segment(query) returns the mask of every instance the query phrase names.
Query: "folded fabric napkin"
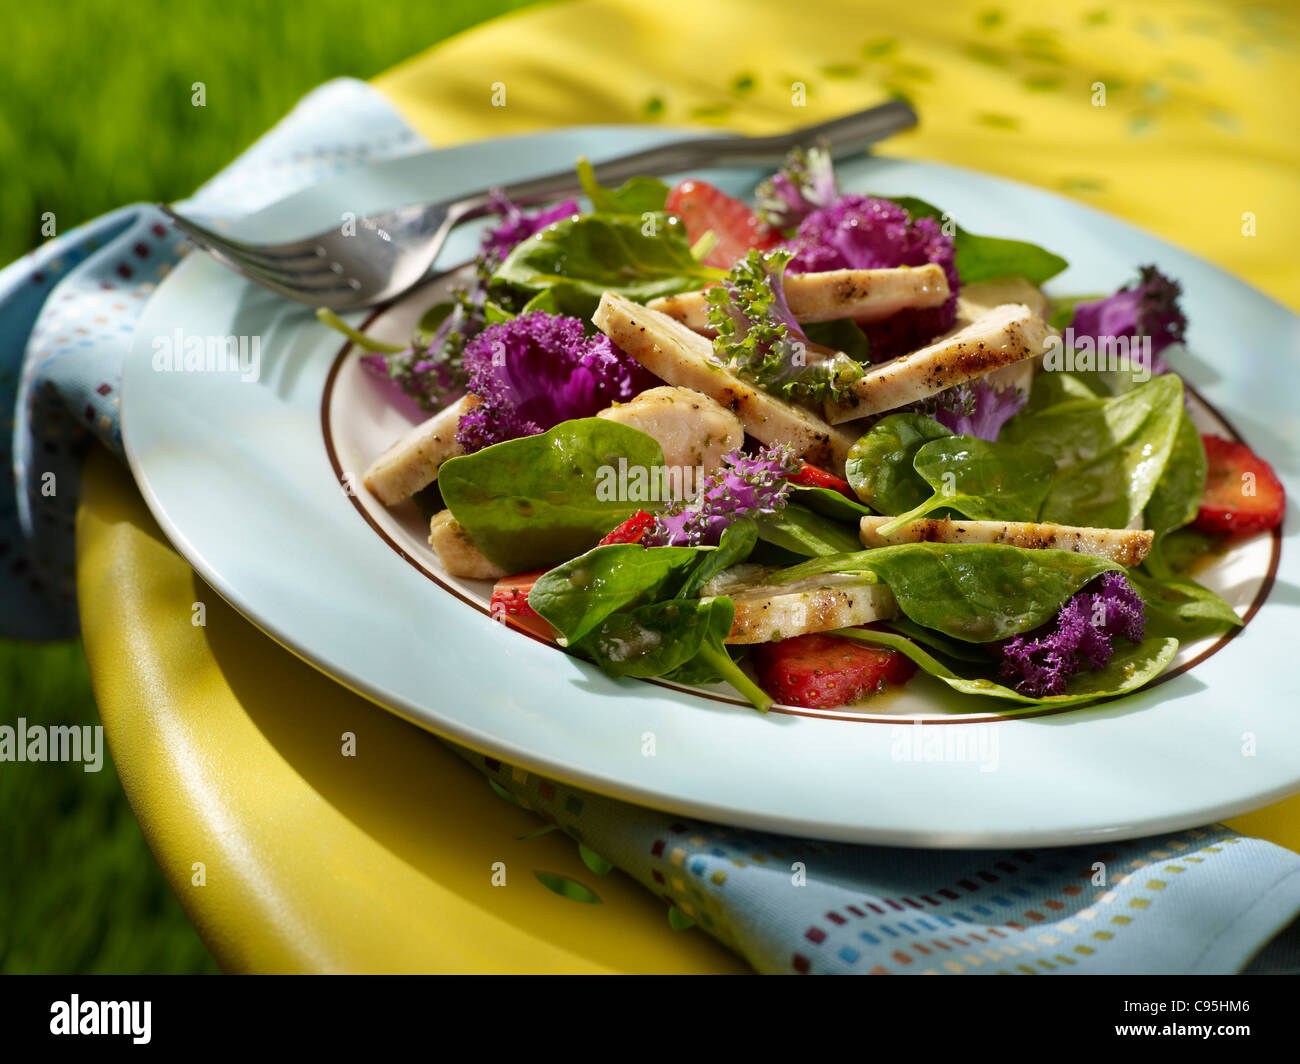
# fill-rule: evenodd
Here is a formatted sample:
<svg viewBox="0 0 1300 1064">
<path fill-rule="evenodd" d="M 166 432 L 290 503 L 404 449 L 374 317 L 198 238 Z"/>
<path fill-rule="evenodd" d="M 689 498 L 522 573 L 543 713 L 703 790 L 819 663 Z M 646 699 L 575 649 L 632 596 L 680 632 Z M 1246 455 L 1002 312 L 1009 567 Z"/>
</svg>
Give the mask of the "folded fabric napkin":
<svg viewBox="0 0 1300 1064">
<path fill-rule="evenodd" d="M 1180 973 L 1300 971 L 1300 902 L 1300 855 L 1267 842 L 1240 836 L 1220 825 L 1130 842 L 1028 851 L 929 851 L 841 844 L 777 836 L 684 819 L 576 789 L 449 743 L 499 789 L 638 881 L 672 906 L 679 924 L 692 921 L 765 973 Z M 14 480 L 0 496 L 0 612 L 5 636 L 55 638 L 75 632 L 73 525 L 80 460 L 95 441 L 122 455 L 118 395 L 123 358 L 144 304 L 184 249 L 154 207 L 129 206 L 59 237 L 0 273 L 0 408 L 13 410 L 13 436 L 3 439 Z M 192 215 L 229 219 L 258 209 L 330 173 L 428 149 L 379 93 L 359 81 L 328 82 L 182 207 Z"/>
<path fill-rule="evenodd" d="M 80 464 L 86 448 L 97 440 L 121 457 L 119 390 L 122 364 L 135 325 L 149 297 L 186 248 L 155 206 L 137 203 L 58 236 L 0 272 L 0 410 L 13 412 L 12 433 L 0 433 L 0 460 L 14 471 L 12 484 L 0 492 L 0 562 L 7 578 L 0 586 L 0 636 L 23 638 L 58 638 L 76 633 L 75 576 L 73 534 Z M 380 93 L 361 81 L 339 78 L 308 94 L 286 118 L 180 207 L 195 218 L 219 221 L 252 213 L 303 187 L 352 167 L 429 150 L 426 142 L 409 128 Z"/>
</svg>

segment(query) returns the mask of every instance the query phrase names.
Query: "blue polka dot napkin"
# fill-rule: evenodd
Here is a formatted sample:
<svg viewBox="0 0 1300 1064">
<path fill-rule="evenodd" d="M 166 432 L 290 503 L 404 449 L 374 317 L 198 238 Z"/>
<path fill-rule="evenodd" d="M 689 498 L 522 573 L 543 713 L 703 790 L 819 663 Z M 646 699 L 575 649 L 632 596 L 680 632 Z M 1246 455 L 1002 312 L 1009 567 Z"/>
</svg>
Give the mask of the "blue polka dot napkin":
<svg viewBox="0 0 1300 1064">
<path fill-rule="evenodd" d="M 774 835 L 671 816 L 571 787 L 448 743 L 516 801 L 636 879 L 689 922 L 709 932 L 763 973 L 886 974 L 1141 974 L 1278 973 L 1300 971 L 1300 922 L 1287 927 L 1300 910 L 1300 855 L 1218 825 L 1155 837 L 1089 846 L 1012 851 L 924 850 L 844 844 Z"/>
<path fill-rule="evenodd" d="M 0 438 L 0 463 L 13 469 L 13 479 L 0 492 L 0 636 L 53 639 L 76 633 L 73 533 L 80 465 L 86 449 L 96 440 L 120 455 L 119 383 L 132 331 L 151 293 L 187 248 L 155 207 L 141 204 L 123 208 L 58 236 L 0 272 L 0 409 L 13 414 Z M 293 192 L 349 168 L 429 150 L 426 142 L 410 129 L 381 94 L 363 82 L 339 78 L 313 91 L 282 121 L 180 207 L 195 218 L 232 219 L 258 210 Z"/>
</svg>

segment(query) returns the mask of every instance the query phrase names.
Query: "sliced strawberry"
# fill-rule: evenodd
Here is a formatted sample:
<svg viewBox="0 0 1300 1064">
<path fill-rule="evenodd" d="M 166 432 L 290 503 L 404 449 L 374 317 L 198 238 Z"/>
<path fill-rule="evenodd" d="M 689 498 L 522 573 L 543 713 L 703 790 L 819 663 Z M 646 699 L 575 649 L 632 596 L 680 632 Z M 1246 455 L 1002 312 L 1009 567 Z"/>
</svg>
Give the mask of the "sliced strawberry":
<svg viewBox="0 0 1300 1064">
<path fill-rule="evenodd" d="M 718 240 L 703 260 L 705 264 L 727 270 L 751 249 L 770 250 L 780 242 L 781 234 L 761 222 L 743 202 L 702 181 L 686 180 L 677 185 L 667 197 L 666 210 L 678 216 L 685 227 L 689 240 L 693 244 L 711 230 Z"/>
<path fill-rule="evenodd" d="M 1281 522 L 1285 509 L 1285 489 L 1270 465 L 1244 445 L 1212 435 L 1202 435 L 1208 462 L 1207 482 L 1195 526 L 1204 532 L 1243 535 L 1271 529 Z"/>
<path fill-rule="evenodd" d="M 533 610 L 528 601 L 528 595 L 534 584 L 547 570 L 539 570 L 505 577 L 497 582 L 492 593 L 489 609 L 493 619 L 513 626 L 548 640 L 554 639 L 550 624 Z"/>
<path fill-rule="evenodd" d="M 825 488 L 839 493 L 855 502 L 859 501 L 848 482 L 804 461 L 798 471 L 787 478 L 791 483 L 803 486 Z"/>
<path fill-rule="evenodd" d="M 599 541 L 598 545 L 641 543 L 647 533 L 653 525 L 655 519 L 653 515 L 645 511 L 638 511 Z"/>
<path fill-rule="evenodd" d="M 777 701 L 792 705 L 819 708 L 833 708 L 877 692 L 891 684 L 903 684 L 916 672 L 916 666 L 908 657 L 896 651 L 870 646 L 840 637 L 821 634 L 809 634 L 758 646 L 752 658 L 760 685 Z"/>
</svg>

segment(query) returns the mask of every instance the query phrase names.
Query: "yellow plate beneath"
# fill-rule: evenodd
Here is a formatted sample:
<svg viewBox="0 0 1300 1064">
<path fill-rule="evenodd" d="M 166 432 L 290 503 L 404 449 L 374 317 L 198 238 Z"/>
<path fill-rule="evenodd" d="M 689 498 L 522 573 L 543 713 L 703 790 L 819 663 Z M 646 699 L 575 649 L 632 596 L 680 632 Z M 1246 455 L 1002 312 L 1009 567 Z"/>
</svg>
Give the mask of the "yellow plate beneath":
<svg viewBox="0 0 1300 1064">
<path fill-rule="evenodd" d="M 99 448 L 87 460 L 77 532 L 79 601 L 85 646 L 101 718 L 127 797 L 171 886 L 217 961 L 228 971 L 281 972 L 743 973 L 749 967 L 700 930 L 671 931 L 664 904 L 619 871 L 598 878 L 579 860 L 576 845 L 560 832 L 519 840 L 542 825 L 540 819 L 495 795 L 484 778 L 429 734 L 341 688 L 251 626 L 202 582 L 164 539 L 124 467 Z M 560 873 L 593 889 L 603 904 L 571 902 L 542 886 L 533 871 Z M 493 886 L 495 864 L 504 864 L 505 886 Z M 348 732 L 355 736 L 355 756 L 343 755 Z"/>
</svg>

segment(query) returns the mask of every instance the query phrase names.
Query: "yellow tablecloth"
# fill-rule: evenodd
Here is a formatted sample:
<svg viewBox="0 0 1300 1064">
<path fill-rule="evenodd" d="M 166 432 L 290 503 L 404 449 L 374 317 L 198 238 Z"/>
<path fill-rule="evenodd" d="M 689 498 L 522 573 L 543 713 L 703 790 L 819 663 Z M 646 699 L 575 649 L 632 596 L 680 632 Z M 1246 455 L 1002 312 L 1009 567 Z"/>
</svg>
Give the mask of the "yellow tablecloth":
<svg viewBox="0 0 1300 1064">
<path fill-rule="evenodd" d="M 618 873 L 597 880 L 558 833 L 522 840 L 538 821 L 494 795 L 482 778 L 428 736 L 336 686 L 253 629 L 203 585 L 161 536 L 124 470 L 100 453 L 89 461 L 78 527 L 80 608 L 97 701 L 127 794 L 169 882 L 222 966 L 235 971 L 741 971 L 744 966 L 701 932 L 670 932 L 662 904 Z M 1296 12 L 1233 5 L 1056 3 L 955 3 L 935 8 L 881 3 L 668 3 L 663 0 L 574 0 L 500 19 L 436 47 L 376 80 L 416 127 L 438 145 L 562 125 L 648 121 L 759 132 L 810 122 L 896 94 L 912 98 L 922 115 L 922 129 L 889 142 L 890 154 L 948 161 L 1046 186 L 1112 211 L 1200 253 L 1300 309 L 1300 218 L 1293 205 L 1300 168 Z M 1300 798 L 1234 821 L 1237 828 L 1300 849 Z M 554 871 L 593 884 L 605 904 L 581 905 L 550 894 L 531 873 Z M 343 732 L 356 734 L 357 757 L 339 755 Z M 195 601 L 207 603 L 207 627 L 189 623 Z M 491 885 L 495 863 L 505 863 L 506 887 Z"/>
<path fill-rule="evenodd" d="M 88 460 L 78 521 L 79 604 L 96 699 L 122 783 L 159 864 L 206 944 L 226 971 L 432 972 L 743 972 L 742 963 L 702 932 L 678 934 L 669 929 L 663 903 L 621 874 L 593 877 L 563 834 L 517 839 L 539 827 L 538 818 L 494 794 L 484 778 L 430 736 L 338 686 L 254 629 L 207 587 L 162 537 L 125 468 L 100 450 Z M 532 875 L 538 869 L 591 883 L 604 904 L 577 904 L 550 893 Z M 191 625 L 195 601 L 206 605 L 206 627 Z M 356 757 L 341 756 L 345 732 L 355 735 Z M 505 865 L 505 886 L 492 885 L 496 863 Z"/>
<path fill-rule="evenodd" d="M 919 129 L 889 141 L 885 154 L 941 161 L 992 172 L 1067 194 L 1140 225 L 1215 262 L 1300 310 L 1300 41 L 1300 5 L 1259 3 L 947 0 L 941 4 L 903 4 L 890 0 L 706 0 L 574 0 L 499 19 L 444 43 L 375 80 L 432 142 L 442 145 L 566 125 L 645 122 L 771 132 L 835 116 L 899 94 L 911 100 L 922 117 Z"/>
</svg>

